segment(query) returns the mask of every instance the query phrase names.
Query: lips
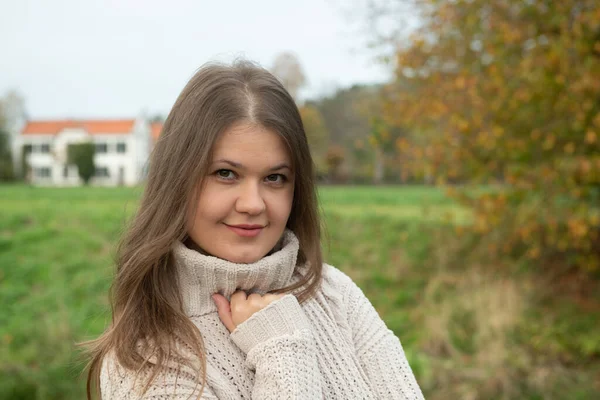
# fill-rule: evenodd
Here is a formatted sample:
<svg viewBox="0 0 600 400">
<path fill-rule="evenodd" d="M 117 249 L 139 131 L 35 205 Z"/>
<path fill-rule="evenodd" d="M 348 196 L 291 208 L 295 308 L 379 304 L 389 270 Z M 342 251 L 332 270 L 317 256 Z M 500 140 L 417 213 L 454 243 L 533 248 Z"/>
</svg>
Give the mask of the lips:
<svg viewBox="0 0 600 400">
<path fill-rule="evenodd" d="M 243 229 L 260 229 L 265 227 L 263 225 L 253 224 L 240 224 L 238 225 L 229 225 L 227 226 Z"/>
<path fill-rule="evenodd" d="M 264 225 L 249 224 L 231 225 L 225 224 L 227 228 L 228 228 L 235 233 L 240 236 L 245 237 L 254 237 L 261 233 L 264 228 Z"/>
</svg>

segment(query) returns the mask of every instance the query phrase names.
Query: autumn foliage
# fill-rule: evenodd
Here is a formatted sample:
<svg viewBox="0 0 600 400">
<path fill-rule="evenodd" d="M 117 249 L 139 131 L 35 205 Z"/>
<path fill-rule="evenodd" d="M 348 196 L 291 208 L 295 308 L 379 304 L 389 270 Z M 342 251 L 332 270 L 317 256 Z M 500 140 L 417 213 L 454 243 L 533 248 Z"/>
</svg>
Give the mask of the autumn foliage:
<svg viewBox="0 0 600 400">
<path fill-rule="evenodd" d="M 474 210 L 474 222 L 471 227 L 488 247 L 491 255 L 502 253 L 535 260 L 545 267 L 576 268 L 580 271 L 600 271 L 600 3 L 596 0 L 527 1 L 519 0 L 423 0 L 414 2 L 423 17 L 421 26 L 397 51 L 395 81 L 385 89 L 384 115 L 388 124 L 407 127 L 411 134 L 396 139 L 396 148 L 402 168 L 410 168 L 410 174 L 417 178 L 432 177 L 439 184 L 452 184 L 450 192 Z"/>
</svg>

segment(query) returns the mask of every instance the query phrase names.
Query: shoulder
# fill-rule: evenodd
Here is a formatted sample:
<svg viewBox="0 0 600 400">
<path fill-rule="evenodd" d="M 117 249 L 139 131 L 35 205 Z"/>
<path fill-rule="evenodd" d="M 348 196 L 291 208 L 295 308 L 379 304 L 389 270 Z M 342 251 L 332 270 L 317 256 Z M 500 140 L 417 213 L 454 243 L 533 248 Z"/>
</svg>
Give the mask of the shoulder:
<svg viewBox="0 0 600 400">
<path fill-rule="evenodd" d="M 350 289 L 350 291 L 357 290 L 361 290 L 352 279 L 347 274 L 336 267 L 329 264 L 323 263 L 323 277 L 322 282 L 323 286 L 329 288 L 342 294 L 346 294 Z"/>
<path fill-rule="evenodd" d="M 353 281 L 351 277 L 341 270 L 331 265 L 324 263 L 323 266 L 322 282 L 320 290 L 322 294 L 328 298 L 332 302 L 336 304 L 347 311 L 349 306 L 353 304 L 358 300 L 367 300 L 363 292 L 357 284 Z"/>
<path fill-rule="evenodd" d="M 103 359 L 100 375 L 100 386 L 102 399 L 117 399 L 140 398 L 145 394 L 149 396 L 168 394 L 170 395 L 190 392 L 194 393 L 199 387 L 199 379 L 197 366 L 189 362 L 190 358 L 170 357 L 159 370 L 155 371 L 157 359 L 153 356 L 148 358 L 148 363 L 136 370 L 126 368 L 120 363 L 114 351 L 110 351 Z M 151 375 L 155 375 L 151 385 L 146 387 Z M 180 352 L 183 346 L 178 346 Z"/>
<path fill-rule="evenodd" d="M 114 352 L 112 351 L 105 355 L 102 361 L 100 376 L 100 388 L 102 399 L 123 398 L 128 398 L 127 396 L 136 394 L 139 396 L 143 387 L 144 376 L 138 377 L 136 373 L 121 366 Z"/>
<path fill-rule="evenodd" d="M 333 303 L 337 305 L 349 319 L 354 318 L 360 315 L 378 315 L 372 304 L 363 291 L 353 279 L 344 272 L 337 268 L 328 264 L 324 264 L 322 285 L 321 289 L 323 294 Z M 354 320 L 349 323 L 355 323 L 358 322 Z"/>
</svg>

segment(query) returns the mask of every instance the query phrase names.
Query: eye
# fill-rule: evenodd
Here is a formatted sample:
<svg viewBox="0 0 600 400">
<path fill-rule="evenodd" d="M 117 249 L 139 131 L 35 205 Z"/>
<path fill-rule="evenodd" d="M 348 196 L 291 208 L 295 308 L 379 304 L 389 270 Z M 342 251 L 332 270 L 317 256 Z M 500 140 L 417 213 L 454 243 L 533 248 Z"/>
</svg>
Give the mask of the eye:
<svg viewBox="0 0 600 400">
<path fill-rule="evenodd" d="M 267 175 L 266 180 L 267 182 L 277 184 L 283 184 L 287 179 L 285 175 L 281 174 L 272 174 L 268 176 Z"/>
<path fill-rule="evenodd" d="M 234 172 L 230 170 L 226 169 L 220 169 L 215 172 L 215 173 L 218 178 L 224 180 L 232 180 L 236 177 Z"/>
</svg>

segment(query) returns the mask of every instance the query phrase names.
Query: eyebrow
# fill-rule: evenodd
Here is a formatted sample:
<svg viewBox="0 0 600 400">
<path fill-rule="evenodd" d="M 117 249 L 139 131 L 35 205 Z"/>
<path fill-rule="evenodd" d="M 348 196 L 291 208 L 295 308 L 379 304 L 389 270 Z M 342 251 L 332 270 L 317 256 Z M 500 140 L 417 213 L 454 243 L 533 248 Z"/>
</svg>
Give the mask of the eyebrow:
<svg viewBox="0 0 600 400">
<path fill-rule="evenodd" d="M 245 169 L 245 167 L 240 163 L 225 159 L 214 160 L 213 164 L 219 163 L 223 163 L 228 164 L 236 168 L 241 169 Z M 283 169 L 287 169 L 292 170 L 290 166 L 287 165 L 289 164 L 284 163 L 280 163 L 270 168 L 269 171 L 275 171 Z"/>
</svg>

